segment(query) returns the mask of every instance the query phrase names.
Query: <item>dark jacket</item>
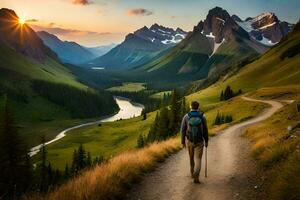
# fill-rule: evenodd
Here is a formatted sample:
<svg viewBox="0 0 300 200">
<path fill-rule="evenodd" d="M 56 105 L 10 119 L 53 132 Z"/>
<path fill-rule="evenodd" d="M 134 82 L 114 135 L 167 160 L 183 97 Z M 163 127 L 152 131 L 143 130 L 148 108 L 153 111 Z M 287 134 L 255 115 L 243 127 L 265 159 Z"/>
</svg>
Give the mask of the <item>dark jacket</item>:
<svg viewBox="0 0 300 200">
<path fill-rule="evenodd" d="M 184 144 L 185 144 L 185 139 L 187 135 L 188 123 L 189 117 L 187 113 L 183 118 L 181 126 L 181 143 Z M 205 117 L 201 112 L 200 115 L 203 115 L 203 138 L 206 144 L 208 144 L 208 133 L 207 122 Z M 198 111 L 190 111 L 193 112 L 200 112 Z"/>
</svg>

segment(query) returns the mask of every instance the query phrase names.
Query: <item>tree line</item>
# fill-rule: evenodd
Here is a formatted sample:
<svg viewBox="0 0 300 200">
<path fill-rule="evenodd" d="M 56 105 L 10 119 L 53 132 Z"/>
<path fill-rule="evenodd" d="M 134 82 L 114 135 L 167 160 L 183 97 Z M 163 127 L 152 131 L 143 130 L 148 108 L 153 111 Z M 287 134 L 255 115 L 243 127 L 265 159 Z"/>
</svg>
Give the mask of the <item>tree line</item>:
<svg viewBox="0 0 300 200">
<path fill-rule="evenodd" d="M 33 192 L 44 193 L 48 192 L 72 177 L 76 176 L 86 169 L 92 167 L 105 161 L 103 156 L 96 157 L 92 159 L 90 152 L 86 151 L 83 145 L 74 150 L 73 155 L 72 163 L 70 167 L 66 164 L 65 170 L 54 169 L 47 158 L 47 152 L 45 144 L 45 137 L 41 139 L 42 144 L 40 150 L 40 160 L 37 164 L 33 165 L 30 156 L 28 155 L 29 151 L 28 146 L 23 142 L 25 141 L 18 132 L 18 127 L 15 123 L 11 103 L 5 96 L 3 114 L 0 119 L 0 168 L 1 172 L 0 181 L 0 199 L 6 199 L 11 200 L 20 199 L 24 194 Z"/>
<path fill-rule="evenodd" d="M 233 120 L 233 118 L 231 114 L 223 114 L 221 113 L 220 115 L 219 111 L 216 116 L 213 124 L 215 125 L 219 125 L 232 122 Z"/>
<path fill-rule="evenodd" d="M 230 86 L 227 86 L 224 92 L 222 89 L 220 96 L 220 101 L 225 101 L 230 99 L 241 94 L 242 94 L 242 90 L 240 89 L 236 92 L 233 91 Z"/>
<path fill-rule="evenodd" d="M 160 109 L 157 113 L 154 121 L 150 128 L 150 129 L 147 135 L 139 135 L 138 139 L 137 140 L 137 147 L 141 148 L 142 147 L 149 143 L 154 143 L 152 142 L 158 141 L 165 140 L 172 136 L 176 135 L 180 128 L 181 120 L 183 116 L 188 110 L 186 104 L 185 98 L 181 98 L 179 94 L 176 90 L 173 90 L 172 92 L 170 105 L 168 105 L 162 104 Z"/>
<path fill-rule="evenodd" d="M 118 107 L 112 95 L 106 91 L 86 90 L 82 90 L 68 85 L 56 83 L 51 83 L 46 81 L 38 80 L 34 80 L 32 83 L 32 87 L 39 95 L 56 104 L 63 107 L 70 112 L 73 118 L 89 118 L 98 117 L 102 115 L 106 115 L 111 114 L 116 111 L 117 111 Z"/>
<path fill-rule="evenodd" d="M 143 104 L 145 108 L 145 112 L 148 113 L 156 110 L 160 108 L 161 104 L 169 104 L 169 103 L 171 99 L 171 95 L 169 94 L 164 94 L 162 99 L 157 99 L 149 97 L 157 92 L 158 91 L 150 90 L 144 90 L 142 91 L 135 92 L 117 91 L 113 91 L 112 94 L 116 96 L 120 96 L 131 99 L 132 101 Z"/>
</svg>

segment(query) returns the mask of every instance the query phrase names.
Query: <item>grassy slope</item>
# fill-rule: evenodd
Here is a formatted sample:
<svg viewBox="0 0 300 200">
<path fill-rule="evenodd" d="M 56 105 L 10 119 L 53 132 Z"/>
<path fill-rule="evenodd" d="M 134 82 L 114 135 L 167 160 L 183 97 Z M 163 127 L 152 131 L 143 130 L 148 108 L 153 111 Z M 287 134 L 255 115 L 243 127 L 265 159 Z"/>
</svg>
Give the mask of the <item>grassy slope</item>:
<svg viewBox="0 0 300 200">
<path fill-rule="evenodd" d="M 43 64 L 34 62 L 15 52 L 11 49 L 1 45 L 0 50 L 0 68 L 11 70 L 22 75 L 31 79 L 43 79 L 43 80 L 56 82 L 68 84 L 80 88 L 87 88 L 83 84 L 79 83 L 76 79 L 72 74 L 71 71 L 51 58 L 47 58 Z"/>
<path fill-rule="evenodd" d="M 294 126 L 299 124 L 300 116 L 296 109 L 296 102 L 286 106 L 277 112 L 270 118 L 258 124 L 247 129 L 245 136 L 252 140 L 252 153 L 267 174 L 269 178 L 266 192 L 269 198 L 276 200 L 284 199 L 295 196 L 300 195 L 299 191 L 300 187 L 300 157 L 299 146 L 300 142 L 299 133 L 300 129 L 296 132 L 289 133 L 287 129 L 288 126 Z M 300 99 L 300 94 L 298 90 L 297 94 L 292 97 L 299 101 Z M 259 92 L 255 95 L 264 95 Z"/>
<path fill-rule="evenodd" d="M 63 108 L 38 96 L 31 88 L 30 80 L 35 79 L 40 79 L 52 82 L 67 84 L 75 87 L 79 89 L 86 89 L 87 87 L 76 80 L 76 78 L 69 69 L 59 63 L 51 58 L 47 58 L 44 63 L 39 63 L 30 60 L 22 55 L 17 53 L 11 49 L 1 45 L 0 50 L 0 84 L 4 84 L 12 88 L 17 88 L 28 96 L 28 103 L 15 101 L 13 101 L 15 117 L 18 124 L 20 133 L 22 134 L 27 141 L 29 146 L 32 146 L 38 144 L 42 135 L 45 135 L 47 140 L 52 138 L 57 135 L 58 132 L 68 127 L 77 123 L 83 120 L 71 120 L 70 114 Z M 3 101 L 3 97 L 0 96 L 0 112 L 2 109 Z"/>
<path fill-rule="evenodd" d="M 71 163 L 72 156 L 73 150 L 79 146 L 79 144 L 83 144 L 87 150 L 91 152 L 92 156 L 97 156 L 102 155 L 108 158 L 119 153 L 136 147 L 136 143 L 137 137 L 141 134 L 146 135 L 155 116 L 155 113 L 149 113 L 147 119 L 143 121 L 141 117 L 126 120 L 116 121 L 118 122 L 103 123 L 100 127 L 96 125 L 90 126 L 72 131 L 68 133 L 66 137 L 59 141 L 48 146 L 48 155 L 49 159 L 54 166 L 59 168 L 64 169 L 66 162 Z"/>
<path fill-rule="evenodd" d="M 109 91 L 113 91 L 130 92 L 136 92 L 141 91 L 145 89 L 145 84 L 143 83 L 123 83 L 123 85 L 121 86 L 117 86 L 106 89 Z"/>
<path fill-rule="evenodd" d="M 273 48 L 263 55 L 257 60 L 241 69 L 239 73 L 223 81 L 220 81 L 209 87 L 205 89 L 195 93 L 188 96 L 188 100 L 194 99 L 198 99 L 204 104 L 218 101 L 221 89 L 223 91 L 228 84 L 235 90 L 241 89 L 245 92 L 253 91 L 259 88 L 264 87 L 278 87 L 290 85 L 300 85 L 300 68 L 298 67 L 300 63 L 300 54 L 295 55 L 293 58 L 287 58 L 283 60 L 280 59 L 280 55 L 286 50 L 290 47 L 300 43 L 300 33 L 289 36 L 289 39 L 284 41 Z"/>
<path fill-rule="evenodd" d="M 152 95 L 149 97 L 156 99 L 163 99 L 165 93 L 165 95 L 171 95 L 172 91 L 161 91 L 163 92 L 159 92 Z"/>
</svg>

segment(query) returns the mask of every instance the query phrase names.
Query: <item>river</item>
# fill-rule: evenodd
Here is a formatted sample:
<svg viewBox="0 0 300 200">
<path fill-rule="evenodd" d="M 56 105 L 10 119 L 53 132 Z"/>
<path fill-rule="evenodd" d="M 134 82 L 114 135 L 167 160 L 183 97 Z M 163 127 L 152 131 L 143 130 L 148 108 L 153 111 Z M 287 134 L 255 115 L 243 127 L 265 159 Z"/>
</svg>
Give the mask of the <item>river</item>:
<svg viewBox="0 0 300 200">
<path fill-rule="evenodd" d="M 131 102 L 129 99 L 121 97 L 115 97 L 115 99 L 120 109 L 118 113 L 116 114 L 103 119 L 91 122 L 85 123 L 68 128 L 62 131 L 53 139 L 45 143 L 45 145 L 47 145 L 57 141 L 61 139 L 66 136 L 66 133 L 72 130 L 80 128 L 86 126 L 97 124 L 101 122 L 111 122 L 116 121 L 120 119 L 128 119 L 133 117 L 140 116 L 144 106 L 140 104 Z M 36 155 L 39 151 L 42 145 L 43 144 L 40 144 L 30 149 L 29 155 L 32 156 Z"/>
</svg>

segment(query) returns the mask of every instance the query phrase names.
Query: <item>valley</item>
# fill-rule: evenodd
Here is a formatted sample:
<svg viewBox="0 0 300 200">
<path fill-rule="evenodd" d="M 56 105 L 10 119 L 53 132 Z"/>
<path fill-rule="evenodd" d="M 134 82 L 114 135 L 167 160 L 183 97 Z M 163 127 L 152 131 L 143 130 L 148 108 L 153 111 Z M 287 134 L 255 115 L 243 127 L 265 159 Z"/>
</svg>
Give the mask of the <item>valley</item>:
<svg viewBox="0 0 300 200">
<path fill-rule="evenodd" d="M 113 199 L 198 199 L 197 195 L 221 199 L 286 199 L 291 193 L 297 200 L 300 186 L 298 140 L 300 89 L 300 22 L 291 23 L 279 18 L 277 13 L 265 12 L 242 19 L 231 10 L 216 6 L 208 9 L 190 31 L 174 25 L 178 19 L 171 17 L 173 26 L 169 27 L 152 21 L 142 24 L 142 17 L 152 17 L 156 11 L 138 10 L 125 13 L 126 17 L 141 15 L 141 22 L 132 26 L 119 43 L 86 45 L 64 39 L 68 34 L 79 39 L 86 35 L 90 38 L 114 36 L 116 32 L 98 32 L 64 28 L 60 24 L 51 23 L 44 28 L 38 20 L 25 21 L 13 10 L 6 8 L 0 10 L 0 168 L 5 174 L 0 179 L 0 199 L 50 200 Z M 206 119 L 209 137 L 209 178 L 203 180 L 201 185 L 194 185 L 188 177 L 189 173 L 187 156 L 180 146 L 181 122 L 184 115 L 190 111 L 190 103 L 198 101 Z M 87 2 L 80 6 L 97 6 L 98 2 Z M 4 181 L 9 179 L 18 187 L 13 187 Z M 85 27 L 92 27 L 89 21 Z M 73 1 L 74 5 L 83 3 Z"/>
</svg>

